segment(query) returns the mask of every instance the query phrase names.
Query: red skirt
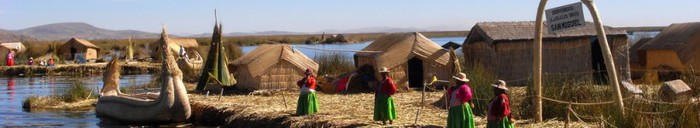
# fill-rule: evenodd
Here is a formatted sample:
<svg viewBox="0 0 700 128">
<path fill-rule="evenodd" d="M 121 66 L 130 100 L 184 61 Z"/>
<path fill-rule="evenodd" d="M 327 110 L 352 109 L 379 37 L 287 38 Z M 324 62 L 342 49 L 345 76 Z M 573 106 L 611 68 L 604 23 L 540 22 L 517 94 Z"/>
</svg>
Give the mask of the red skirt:
<svg viewBox="0 0 700 128">
<path fill-rule="evenodd" d="M 9 66 L 13 66 L 14 64 L 14 59 L 8 59 L 6 65 Z"/>
</svg>

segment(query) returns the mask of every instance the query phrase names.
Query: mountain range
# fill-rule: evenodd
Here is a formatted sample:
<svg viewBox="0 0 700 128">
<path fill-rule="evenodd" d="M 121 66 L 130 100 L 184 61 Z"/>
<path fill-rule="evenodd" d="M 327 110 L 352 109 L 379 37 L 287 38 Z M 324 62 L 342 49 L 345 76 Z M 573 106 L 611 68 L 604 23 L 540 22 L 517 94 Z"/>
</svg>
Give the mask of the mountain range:
<svg viewBox="0 0 700 128">
<path fill-rule="evenodd" d="M 131 37 L 134 38 L 157 38 L 160 34 L 139 31 L 131 30 L 110 30 L 96 27 L 92 25 L 86 23 L 78 22 L 67 22 L 65 23 L 56 23 L 37 26 L 10 32 L 16 35 L 27 36 L 43 41 L 48 40 L 66 40 L 74 37 L 86 39 L 123 39 Z"/>
<path fill-rule="evenodd" d="M 126 39 L 130 37 L 133 38 L 158 38 L 160 34 L 134 30 L 111 30 L 97 27 L 87 23 L 79 22 L 66 22 L 64 23 L 55 23 L 37 26 L 19 30 L 6 30 L 0 29 L 0 42 L 31 41 L 36 41 L 67 40 L 74 37 L 86 39 L 90 40 L 95 39 Z M 278 31 L 246 32 L 233 32 L 224 34 L 224 36 L 254 36 L 277 35 L 293 35 L 316 34 L 326 33 L 330 34 L 341 33 L 365 33 L 388 32 L 410 32 L 417 31 L 440 30 L 458 30 L 453 26 L 439 26 L 422 29 L 414 28 L 379 27 L 373 27 L 345 30 L 336 30 L 332 29 L 315 32 L 300 32 Z M 210 37 L 212 33 L 202 33 L 204 34 L 186 35 L 183 37 Z M 178 35 L 182 37 L 184 35 Z"/>
</svg>

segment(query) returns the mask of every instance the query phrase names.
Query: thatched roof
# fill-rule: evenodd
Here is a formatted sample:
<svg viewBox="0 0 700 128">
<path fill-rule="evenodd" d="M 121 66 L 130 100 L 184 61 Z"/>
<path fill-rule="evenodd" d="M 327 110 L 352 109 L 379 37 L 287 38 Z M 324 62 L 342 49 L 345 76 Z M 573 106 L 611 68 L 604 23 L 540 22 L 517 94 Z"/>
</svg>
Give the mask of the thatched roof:
<svg viewBox="0 0 700 128">
<path fill-rule="evenodd" d="M 519 22 L 485 22 L 477 23 L 472 29 L 469 34 L 470 38 L 475 34 L 483 35 L 484 40 L 489 42 L 500 41 L 527 40 L 534 40 L 535 25 L 535 21 L 521 21 Z M 547 24 L 543 26 L 543 38 L 563 38 L 570 37 L 593 36 L 597 35 L 594 24 L 590 22 L 586 22 L 586 24 L 584 27 L 576 28 L 565 30 L 558 32 L 549 32 Z M 627 35 L 626 31 L 622 29 L 614 28 L 605 25 L 605 31 L 608 36 L 613 35 Z"/>
<path fill-rule="evenodd" d="M 641 49 L 642 46 L 649 42 L 649 41 L 654 38 L 643 38 L 639 40 L 631 47 L 630 47 L 629 51 L 631 52 L 630 55 L 630 61 L 633 62 L 637 62 L 639 61 L 639 57 L 637 53 L 637 51 Z"/>
<path fill-rule="evenodd" d="M 302 70 L 308 69 L 312 69 L 315 73 L 318 71 L 319 65 L 301 52 L 293 48 L 289 45 L 285 44 L 264 44 L 266 45 L 261 45 L 252 51 L 244 55 L 237 59 L 232 62 L 233 64 L 238 66 L 243 65 L 248 65 L 246 66 L 254 78 L 261 75 L 268 71 L 269 68 L 274 65 L 284 61 L 288 62 Z"/>
<path fill-rule="evenodd" d="M 64 44 L 62 45 L 82 45 L 86 47 L 91 48 L 100 49 L 99 47 L 86 40 L 77 38 L 72 38 Z"/>
<path fill-rule="evenodd" d="M 449 48 L 456 49 L 460 48 L 463 46 L 459 43 L 453 42 L 454 41 L 450 41 L 445 44 L 440 47 L 442 47 L 446 49 L 451 49 Z"/>
<path fill-rule="evenodd" d="M 675 50 L 682 63 L 685 63 L 690 60 L 694 57 L 700 55 L 700 22 L 690 22 L 688 23 L 680 23 L 672 24 L 659 33 L 656 37 L 652 39 L 648 42 L 641 46 L 641 50 Z"/>
<path fill-rule="evenodd" d="M 17 50 L 18 53 L 21 53 L 27 50 L 27 48 L 20 42 L 12 42 L 8 43 L 0 43 L 0 47 L 2 47 L 8 49 L 13 49 Z"/>
<path fill-rule="evenodd" d="M 171 43 L 169 44 L 175 44 L 178 46 L 173 46 L 171 47 L 176 47 L 176 49 L 179 49 L 179 46 L 182 46 L 186 48 L 194 48 L 199 46 L 196 40 L 192 38 L 177 38 L 167 37 Z M 157 41 L 152 43 L 151 45 L 154 46 L 159 46 L 161 42 L 161 40 L 159 40 Z"/>
<path fill-rule="evenodd" d="M 369 45 L 362 50 L 365 51 L 381 51 L 381 53 L 358 53 L 355 55 L 361 56 L 376 57 L 377 68 L 382 67 L 392 67 L 401 64 L 414 57 L 418 57 L 425 61 L 434 61 L 444 65 L 448 64 L 449 58 L 448 51 L 443 48 L 421 34 L 417 32 L 412 33 L 398 33 L 388 34 L 378 38 Z"/>
</svg>

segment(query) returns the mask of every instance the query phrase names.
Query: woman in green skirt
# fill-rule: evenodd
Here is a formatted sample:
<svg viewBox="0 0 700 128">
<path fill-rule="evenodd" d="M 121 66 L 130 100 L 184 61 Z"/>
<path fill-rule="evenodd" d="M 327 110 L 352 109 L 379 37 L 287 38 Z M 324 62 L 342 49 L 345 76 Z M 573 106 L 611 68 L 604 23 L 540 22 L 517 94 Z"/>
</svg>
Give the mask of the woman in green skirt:
<svg viewBox="0 0 700 128">
<path fill-rule="evenodd" d="M 316 113 L 318 110 L 319 106 L 317 102 L 317 97 L 315 93 L 316 82 L 315 78 L 311 76 L 313 74 L 311 70 L 307 69 L 305 73 L 305 77 L 301 80 L 297 82 L 297 85 L 301 88 L 300 91 L 300 95 L 298 101 L 296 114 L 300 116 L 303 115 L 307 115 Z"/>
<path fill-rule="evenodd" d="M 475 126 L 474 121 L 474 117 L 471 109 L 473 106 L 470 102 L 472 99 L 472 94 L 471 89 L 467 83 L 470 80 L 466 78 L 466 74 L 460 72 L 457 76 L 453 76 L 456 85 L 449 88 L 448 92 L 446 94 L 448 100 L 449 98 L 449 103 L 450 109 L 449 107 L 448 115 L 447 128 L 474 128 Z"/>
<path fill-rule="evenodd" d="M 495 97 L 493 98 L 488 106 L 487 121 L 487 128 L 513 128 L 513 124 L 516 122 L 511 118 L 511 112 L 509 104 L 509 100 L 506 92 L 508 89 L 504 80 L 498 80 L 494 85 L 493 83 Z"/>
<path fill-rule="evenodd" d="M 397 118 L 396 113 L 395 106 L 393 100 L 392 95 L 396 93 L 396 86 L 393 81 L 388 75 L 389 71 L 386 67 L 379 70 L 383 78 L 380 85 L 375 93 L 375 98 L 374 115 L 373 117 L 374 121 L 381 121 L 383 125 L 386 125 L 386 121 L 389 121 L 389 124 L 392 124 L 395 119 Z"/>
</svg>

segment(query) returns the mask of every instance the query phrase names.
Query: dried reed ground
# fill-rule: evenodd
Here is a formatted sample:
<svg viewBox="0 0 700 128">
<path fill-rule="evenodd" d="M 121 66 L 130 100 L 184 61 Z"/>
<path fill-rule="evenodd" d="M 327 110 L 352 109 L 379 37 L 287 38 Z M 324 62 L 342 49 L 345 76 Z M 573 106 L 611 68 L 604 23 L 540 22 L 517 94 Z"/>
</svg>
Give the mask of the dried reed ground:
<svg viewBox="0 0 700 128">
<path fill-rule="evenodd" d="M 381 123 L 372 121 L 373 111 L 374 93 L 350 94 L 329 94 L 317 92 L 320 108 L 320 112 L 312 116 L 294 116 L 298 96 L 298 92 L 278 92 L 268 96 L 256 95 L 239 95 L 223 96 L 221 101 L 218 100 L 219 96 L 210 95 L 209 97 L 199 94 L 191 94 L 190 99 L 193 104 L 201 104 L 219 109 L 230 111 L 238 111 L 238 115 L 229 115 L 230 117 L 239 118 L 264 118 L 277 119 L 281 117 L 288 117 L 283 122 L 292 122 L 291 127 L 300 127 L 309 126 L 304 124 L 330 123 L 332 127 L 353 127 L 357 126 L 378 127 L 382 127 Z M 394 99 L 397 109 L 398 119 L 394 121 L 393 125 L 387 125 L 385 126 L 396 127 L 414 126 L 416 110 L 420 108 L 421 95 L 421 91 L 413 91 L 394 94 Z M 447 110 L 438 108 L 429 104 L 439 100 L 444 92 L 438 91 L 436 92 L 426 92 L 426 98 L 424 107 L 420 114 L 418 126 L 433 126 L 442 127 L 446 125 L 447 115 Z M 533 124 L 528 120 L 518 120 L 515 127 L 563 127 L 563 121 L 550 120 L 540 123 Z M 530 100 L 524 99 L 525 87 L 511 87 L 511 96 L 513 100 Z M 475 117 L 477 127 L 485 127 L 486 123 L 485 117 Z M 581 127 L 594 126 L 591 124 L 576 122 L 572 122 L 572 127 Z"/>
</svg>

